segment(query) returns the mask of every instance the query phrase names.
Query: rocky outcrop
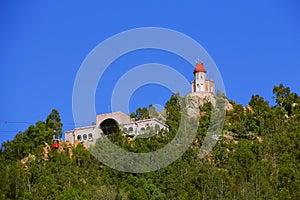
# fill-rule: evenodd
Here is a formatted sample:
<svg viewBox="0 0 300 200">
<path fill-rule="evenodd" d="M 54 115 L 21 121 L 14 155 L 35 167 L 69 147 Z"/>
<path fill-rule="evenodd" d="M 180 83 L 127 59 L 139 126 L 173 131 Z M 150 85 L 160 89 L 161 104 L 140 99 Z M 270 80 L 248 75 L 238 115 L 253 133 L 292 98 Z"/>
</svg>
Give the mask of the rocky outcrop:
<svg viewBox="0 0 300 200">
<path fill-rule="evenodd" d="M 199 114 L 199 107 L 203 106 L 206 103 L 211 102 L 213 106 L 216 106 L 217 102 L 217 100 L 215 96 L 209 93 L 199 92 L 194 92 L 189 94 L 188 94 L 186 98 L 187 102 L 187 114 L 190 116 L 198 116 Z M 224 101 L 225 105 L 225 110 L 229 111 L 234 109 L 233 108 L 233 107 L 228 100 L 228 99 L 225 98 Z"/>
<path fill-rule="evenodd" d="M 25 172 L 26 171 L 28 170 L 28 165 L 26 164 L 32 160 L 35 160 L 36 158 L 36 156 L 31 154 L 29 154 L 26 158 L 25 156 L 22 160 L 21 158 L 21 162 L 20 160 L 21 164 L 23 164 Z"/>
<path fill-rule="evenodd" d="M 48 160 L 48 154 L 51 149 L 48 143 L 45 143 L 44 145 L 42 157 L 43 160 Z"/>
<path fill-rule="evenodd" d="M 245 110 L 246 110 L 252 113 L 253 115 L 254 112 L 251 106 L 250 105 L 246 105 Z"/>
<path fill-rule="evenodd" d="M 27 164 L 29 161 L 37 159 L 36 158 L 36 156 L 31 154 L 27 155 L 29 156 L 23 158 L 22 160 L 21 158 L 21 163 L 23 164 Z"/>
</svg>

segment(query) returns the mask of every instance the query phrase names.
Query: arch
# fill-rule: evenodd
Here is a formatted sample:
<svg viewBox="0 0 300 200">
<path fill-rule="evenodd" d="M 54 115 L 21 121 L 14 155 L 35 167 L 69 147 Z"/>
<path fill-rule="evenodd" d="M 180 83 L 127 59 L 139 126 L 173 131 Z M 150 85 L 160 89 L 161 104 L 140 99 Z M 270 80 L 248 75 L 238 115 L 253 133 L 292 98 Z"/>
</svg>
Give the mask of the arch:
<svg viewBox="0 0 300 200">
<path fill-rule="evenodd" d="M 81 141 L 81 137 L 82 139 L 81 135 L 77 135 L 77 140 L 80 141 Z"/>
<path fill-rule="evenodd" d="M 143 127 L 142 126 L 140 130 L 142 134 L 144 132 L 145 132 L 146 129 Z"/>
<path fill-rule="evenodd" d="M 89 133 L 88 136 L 88 140 L 93 140 L 93 136 L 92 133 Z"/>
<path fill-rule="evenodd" d="M 123 127 L 123 132 L 127 133 L 127 131 L 128 131 L 126 127 L 124 129 Z"/>
<path fill-rule="evenodd" d="M 87 135 L 85 133 L 83 136 L 83 140 L 87 140 Z"/>
<path fill-rule="evenodd" d="M 104 120 L 100 123 L 100 128 L 105 135 L 112 134 L 110 133 L 117 132 L 119 128 L 118 123 L 115 119 L 109 118 L 108 118 Z"/>
<path fill-rule="evenodd" d="M 129 127 L 128 130 L 129 133 L 132 133 L 133 131 L 133 127 Z"/>
</svg>

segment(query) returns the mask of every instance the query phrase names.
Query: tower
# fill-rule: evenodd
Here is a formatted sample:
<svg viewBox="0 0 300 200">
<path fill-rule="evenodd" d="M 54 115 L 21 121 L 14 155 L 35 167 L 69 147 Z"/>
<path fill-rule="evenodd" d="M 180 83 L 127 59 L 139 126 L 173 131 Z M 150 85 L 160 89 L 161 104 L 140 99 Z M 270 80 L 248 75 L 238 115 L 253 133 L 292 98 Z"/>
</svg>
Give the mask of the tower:
<svg viewBox="0 0 300 200">
<path fill-rule="evenodd" d="M 203 92 L 205 91 L 205 87 L 206 73 L 207 73 L 205 68 L 203 64 L 204 63 L 196 63 L 196 65 L 193 73 L 194 75 L 194 88 L 192 88 L 192 92 Z"/>
<path fill-rule="evenodd" d="M 192 92 L 209 93 L 213 95 L 214 95 L 214 82 L 206 77 L 207 73 L 203 63 L 201 62 L 197 62 L 193 72 L 194 76 L 194 80 L 192 83 Z"/>
</svg>

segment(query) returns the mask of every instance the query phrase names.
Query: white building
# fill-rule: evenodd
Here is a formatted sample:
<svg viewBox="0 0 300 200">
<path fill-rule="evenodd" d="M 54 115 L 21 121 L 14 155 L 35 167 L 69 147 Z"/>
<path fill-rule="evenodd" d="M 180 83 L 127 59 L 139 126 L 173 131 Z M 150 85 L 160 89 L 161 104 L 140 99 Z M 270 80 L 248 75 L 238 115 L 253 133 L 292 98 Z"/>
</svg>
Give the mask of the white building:
<svg viewBox="0 0 300 200">
<path fill-rule="evenodd" d="M 214 87 L 214 81 L 206 77 L 207 72 L 203 64 L 203 63 L 198 62 L 196 64 L 193 74 L 194 72 L 194 80 L 192 83 L 192 92 L 206 93 L 210 95 L 214 96 L 215 92 Z"/>
<path fill-rule="evenodd" d="M 152 130 L 157 133 L 161 130 L 168 130 L 168 126 L 164 123 L 155 118 L 148 119 L 136 121 L 130 119 L 130 116 L 124 113 L 120 112 L 113 112 L 109 113 L 97 115 L 95 125 L 88 126 L 84 127 L 79 127 L 69 131 L 65 131 L 65 140 L 70 142 L 73 144 L 77 141 L 81 142 L 87 147 L 95 143 L 98 138 L 109 134 L 120 129 L 123 133 L 123 135 L 127 135 L 133 137 L 140 135 L 146 134 L 148 131 Z"/>
</svg>

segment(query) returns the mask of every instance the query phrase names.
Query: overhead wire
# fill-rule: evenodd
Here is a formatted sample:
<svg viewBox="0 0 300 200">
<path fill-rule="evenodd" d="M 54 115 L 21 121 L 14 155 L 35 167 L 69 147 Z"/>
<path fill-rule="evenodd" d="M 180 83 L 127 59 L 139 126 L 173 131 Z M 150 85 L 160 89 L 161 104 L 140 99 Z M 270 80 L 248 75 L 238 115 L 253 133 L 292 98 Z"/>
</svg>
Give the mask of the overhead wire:
<svg viewBox="0 0 300 200">
<path fill-rule="evenodd" d="M 36 122 L 22 121 L 13 121 L 5 120 L 1 120 L 0 123 L 0 127 L 4 128 L 8 126 L 5 125 L 11 125 L 16 124 L 14 125 L 21 124 L 25 124 L 32 125 L 36 124 Z M 74 122 L 61 122 L 63 125 L 63 127 L 75 127 L 75 123 Z M 23 131 L 17 130 L 0 130 L 0 133 L 19 133 Z M 86 123 L 79 124 L 77 122 L 76 124 L 80 126 L 81 125 L 86 126 Z"/>
</svg>

